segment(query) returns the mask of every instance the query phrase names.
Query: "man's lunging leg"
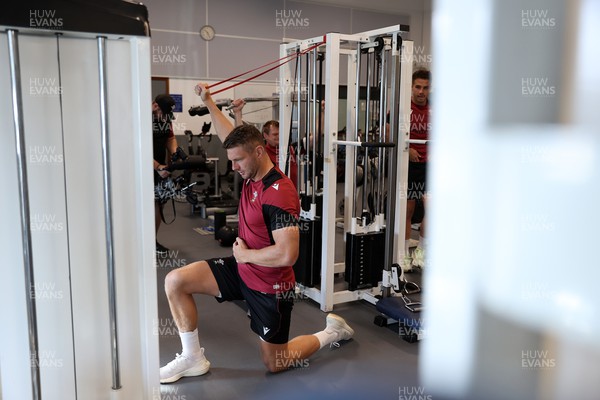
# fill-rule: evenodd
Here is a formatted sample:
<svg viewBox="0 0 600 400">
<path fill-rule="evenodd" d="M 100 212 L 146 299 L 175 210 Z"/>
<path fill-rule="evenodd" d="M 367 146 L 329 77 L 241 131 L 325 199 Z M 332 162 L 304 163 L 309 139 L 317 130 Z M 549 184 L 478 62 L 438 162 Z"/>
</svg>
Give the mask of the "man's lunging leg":
<svg viewBox="0 0 600 400">
<path fill-rule="evenodd" d="M 308 366 L 308 358 L 317 351 L 326 346 L 344 340 L 349 340 L 353 336 L 354 331 L 346 322 L 343 318 L 330 312 L 326 319 L 326 328 L 322 331 L 316 333 L 312 335 L 304 335 L 296 337 L 284 344 L 274 344 L 261 340 L 261 353 L 264 364 L 270 372 L 279 372 L 292 368 Z"/>
<path fill-rule="evenodd" d="M 204 355 L 204 349 L 200 347 L 197 326 L 197 309 L 192 295 L 196 293 L 218 296 L 219 290 L 214 276 L 206 261 L 200 261 L 172 271 L 167 276 L 165 280 L 165 288 L 171 312 L 178 328 L 182 346 L 182 352 L 172 361 L 160 369 L 160 383 L 170 383 L 176 381 L 182 377 L 203 375 L 209 371 L 210 363 Z"/>
</svg>

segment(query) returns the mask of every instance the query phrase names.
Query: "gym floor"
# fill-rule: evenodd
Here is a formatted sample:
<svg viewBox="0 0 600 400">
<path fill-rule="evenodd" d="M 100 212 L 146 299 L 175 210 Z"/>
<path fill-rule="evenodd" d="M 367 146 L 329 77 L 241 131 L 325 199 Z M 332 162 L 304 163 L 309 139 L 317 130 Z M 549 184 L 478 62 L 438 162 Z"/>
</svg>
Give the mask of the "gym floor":
<svg viewBox="0 0 600 400">
<path fill-rule="evenodd" d="M 302 367 L 276 374 L 267 372 L 260 358 L 257 336 L 251 331 L 243 302 L 220 304 L 212 297 L 195 295 L 198 308 L 200 342 L 211 365 L 210 373 L 199 377 L 184 378 L 173 384 L 161 385 L 162 400 L 231 399 L 364 399 L 368 398 L 398 399 L 399 390 L 409 393 L 419 387 L 418 376 L 418 363 L 419 343 L 407 343 L 399 337 L 397 324 L 383 329 L 372 322 L 378 313 L 373 305 L 363 301 L 349 303 L 335 306 L 334 312 L 345 318 L 355 331 L 354 339 L 344 343 L 340 347 L 324 348 L 311 357 L 308 363 Z M 162 225 L 159 232 L 159 241 L 170 250 L 168 257 L 157 257 L 158 316 L 155 325 L 159 337 L 161 366 L 171 361 L 182 348 L 169 308 L 163 286 L 166 274 L 173 269 L 194 261 L 231 254 L 231 249 L 219 246 L 213 235 L 201 235 L 194 228 L 210 226 L 209 220 L 200 218 L 198 214 L 192 215 L 190 204 L 176 202 L 177 218 L 171 225 Z M 290 337 L 317 332 L 324 328 L 326 314 L 319 310 L 318 304 L 309 299 L 296 302 L 292 316 Z M 171 204 L 165 210 L 167 221 L 172 214 Z"/>
</svg>

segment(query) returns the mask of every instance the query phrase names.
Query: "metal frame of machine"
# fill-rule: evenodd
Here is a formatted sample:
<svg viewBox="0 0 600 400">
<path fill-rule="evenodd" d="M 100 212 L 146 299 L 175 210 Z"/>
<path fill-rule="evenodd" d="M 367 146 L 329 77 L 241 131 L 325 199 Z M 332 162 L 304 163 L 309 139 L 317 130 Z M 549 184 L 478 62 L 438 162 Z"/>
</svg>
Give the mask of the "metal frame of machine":
<svg viewBox="0 0 600 400">
<path fill-rule="evenodd" d="M 410 62 L 413 48 L 412 42 L 401 40 L 402 27 L 397 25 L 380 29 L 349 35 L 336 33 L 280 45 L 280 56 L 284 57 L 293 52 L 300 52 L 320 43 L 318 47 L 306 53 L 307 63 L 305 81 L 306 97 L 303 101 L 301 68 L 294 69 L 293 63 L 284 65 L 280 70 L 279 92 L 280 96 L 280 149 L 289 149 L 289 137 L 282 131 L 292 124 L 298 133 L 298 142 L 302 141 L 302 131 L 309 150 L 315 135 L 310 136 L 309 132 L 317 132 L 316 65 L 319 53 L 325 54 L 323 162 L 322 185 L 322 240 L 320 288 L 299 285 L 299 289 L 303 295 L 317 302 L 323 311 L 331 311 L 334 305 L 362 299 L 376 304 L 378 295 L 387 296 L 402 277 L 402 272 L 392 268 L 392 264 L 402 259 L 404 252 L 404 221 L 406 213 L 406 185 L 408 166 L 408 147 L 410 119 L 410 94 L 412 67 Z M 359 114 L 360 80 L 360 54 L 374 50 L 378 46 L 383 46 L 388 58 L 387 72 L 382 75 L 379 110 L 380 127 L 387 111 L 390 111 L 389 140 L 396 144 L 387 160 L 390 173 L 388 192 L 395 194 L 387 202 L 387 215 L 392 217 L 385 221 L 383 214 L 378 214 L 370 225 L 353 217 L 356 175 L 355 157 L 357 148 L 366 146 L 357 137 Z M 346 146 L 344 232 L 368 232 L 386 227 L 386 251 L 383 275 L 379 286 L 364 289 L 335 291 L 334 286 L 334 274 L 344 271 L 344 263 L 334 263 L 336 217 L 336 174 L 338 146 Z M 338 140 L 338 127 L 340 68 L 347 61 L 347 99 L 346 124 L 347 140 Z M 313 197 L 310 210 L 302 210 L 302 218 L 315 219 L 316 206 L 313 195 L 319 190 L 320 184 L 299 185 L 299 192 Z M 300 107 L 302 101 L 309 102 L 304 116 L 299 112 L 294 112 L 294 102 Z M 371 87 L 373 77 L 369 74 L 367 88 Z M 285 168 L 285 156 L 280 161 L 280 168 Z M 299 164 L 312 161 L 300 158 Z"/>
</svg>

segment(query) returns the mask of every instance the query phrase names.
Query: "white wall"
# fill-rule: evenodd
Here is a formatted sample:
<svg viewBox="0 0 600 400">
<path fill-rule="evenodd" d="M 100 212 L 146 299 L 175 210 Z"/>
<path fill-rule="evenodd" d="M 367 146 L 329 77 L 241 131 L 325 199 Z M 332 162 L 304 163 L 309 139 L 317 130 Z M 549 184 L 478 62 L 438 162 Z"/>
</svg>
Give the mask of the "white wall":
<svg viewBox="0 0 600 400">
<path fill-rule="evenodd" d="M 281 0 L 177 0 L 173 1 L 157 0 L 147 0 L 147 4 L 152 32 L 152 50 L 153 54 L 152 75 L 176 78 L 190 78 L 208 80 L 223 79 L 279 58 L 279 45 L 283 39 L 297 40 L 323 35 L 328 32 L 355 33 L 398 24 L 410 25 L 410 31 L 404 38 L 413 40 L 416 46 L 422 46 L 425 53 L 430 55 L 430 1 L 413 0 L 364 2 L 326 1 L 317 2 Z M 198 32 L 204 24 L 211 24 L 217 32 L 214 40 L 206 42 L 200 38 Z M 276 70 L 258 78 L 256 82 L 274 82 L 278 76 Z M 297 19 L 304 21 L 302 26 L 289 26 Z"/>
</svg>

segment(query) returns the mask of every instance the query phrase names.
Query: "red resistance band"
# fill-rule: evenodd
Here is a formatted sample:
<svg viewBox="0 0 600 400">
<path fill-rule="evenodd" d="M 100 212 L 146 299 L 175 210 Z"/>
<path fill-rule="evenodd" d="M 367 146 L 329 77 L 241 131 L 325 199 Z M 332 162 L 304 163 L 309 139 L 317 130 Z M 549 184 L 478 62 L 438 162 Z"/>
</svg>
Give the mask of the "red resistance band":
<svg viewBox="0 0 600 400">
<path fill-rule="evenodd" d="M 268 66 L 279 62 L 285 60 L 279 64 L 264 71 L 241 81 L 226 87 L 210 93 L 214 95 L 242 84 L 257 78 L 275 69 L 276 69 L 302 55 L 320 46 L 326 42 L 324 41 L 311 46 L 300 52 L 290 54 L 279 59 L 245 72 L 208 86 L 209 89 L 216 86 L 223 84 L 241 76 L 245 75 Z"/>
</svg>

